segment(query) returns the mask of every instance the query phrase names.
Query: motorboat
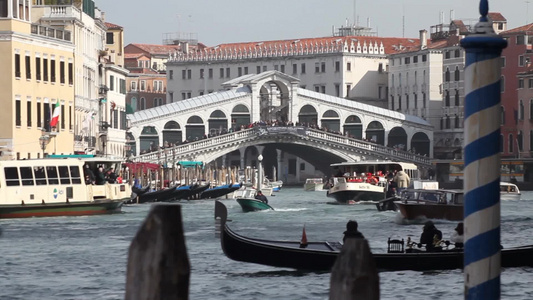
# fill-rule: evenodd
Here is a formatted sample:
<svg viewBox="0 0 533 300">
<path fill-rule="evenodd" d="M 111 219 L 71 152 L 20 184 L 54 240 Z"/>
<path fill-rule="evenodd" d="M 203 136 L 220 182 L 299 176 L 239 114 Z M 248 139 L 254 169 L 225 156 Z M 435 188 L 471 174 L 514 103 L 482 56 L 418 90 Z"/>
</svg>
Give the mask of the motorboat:
<svg viewBox="0 0 533 300">
<path fill-rule="evenodd" d="M 307 191 L 323 191 L 324 183 L 322 178 L 307 178 L 305 183 L 304 186 L 304 190 Z"/>
<path fill-rule="evenodd" d="M 263 210 L 275 210 L 267 203 L 256 199 L 250 198 L 237 198 L 236 200 L 239 204 L 244 212 L 258 211 Z"/>
<path fill-rule="evenodd" d="M 333 177 L 333 184 L 327 192 L 327 196 L 333 198 L 338 202 L 342 204 L 351 204 L 364 201 L 369 201 L 375 203 L 386 198 L 387 182 L 384 176 L 388 172 L 403 170 L 407 173 L 412 180 L 419 178 L 417 165 L 411 163 L 387 161 L 360 161 L 356 162 L 347 162 L 330 164 L 338 173 Z M 375 182 L 370 181 L 369 178 L 376 178 Z"/>
<path fill-rule="evenodd" d="M 507 182 L 500 182 L 500 199 L 503 200 L 520 200 L 521 198 L 521 193 L 517 185 L 513 183 Z"/>
<path fill-rule="evenodd" d="M 402 216 L 408 220 L 413 220 L 419 218 L 438 219 L 442 219 L 454 221 L 462 221 L 464 217 L 463 207 L 464 201 L 464 194 L 462 190 L 450 190 L 440 189 L 436 190 L 416 189 L 404 189 L 400 195 L 400 199 L 394 202 Z"/>
</svg>

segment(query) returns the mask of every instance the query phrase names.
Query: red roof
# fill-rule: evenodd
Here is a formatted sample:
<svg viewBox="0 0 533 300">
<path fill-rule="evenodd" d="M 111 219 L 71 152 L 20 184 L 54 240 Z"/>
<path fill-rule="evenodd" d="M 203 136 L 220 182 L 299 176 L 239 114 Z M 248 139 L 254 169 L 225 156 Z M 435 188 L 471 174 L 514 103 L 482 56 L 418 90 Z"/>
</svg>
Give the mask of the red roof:
<svg viewBox="0 0 533 300">
<path fill-rule="evenodd" d="M 123 29 L 123 27 L 112 23 L 106 22 L 105 21 L 105 26 L 109 29 Z"/>
<path fill-rule="evenodd" d="M 488 14 L 488 18 L 494 22 L 505 22 L 507 21 L 505 17 L 500 13 L 496 12 L 489 12 Z"/>
<path fill-rule="evenodd" d="M 349 47 L 353 41 L 355 48 L 359 44 L 362 48 L 366 42 L 367 46 L 373 46 L 377 45 L 379 48 L 383 44 L 385 54 L 397 53 L 401 52 L 412 51 L 417 47 L 419 47 L 419 39 L 411 38 L 391 38 L 383 37 L 361 36 L 334 36 L 330 37 L 308 38 L 297 39 L 249 42 L 222 44 L 213 47 L 209 47 L 205 50 L 248 50 L 257 47 L 264 48 L 299 47 L 307 48 L 317 45 L 323 45 L 324 46 L 341 43 L 346 43 Z"/>
<path fill-rule="evenodd" d="M 528 32 L 533 30 L 533 23 L 525 25 L 519 27 L 508 30 L 500 33 L 502 35 L 512 34 L 517 33 L 523 33 Z"/>
</svg>

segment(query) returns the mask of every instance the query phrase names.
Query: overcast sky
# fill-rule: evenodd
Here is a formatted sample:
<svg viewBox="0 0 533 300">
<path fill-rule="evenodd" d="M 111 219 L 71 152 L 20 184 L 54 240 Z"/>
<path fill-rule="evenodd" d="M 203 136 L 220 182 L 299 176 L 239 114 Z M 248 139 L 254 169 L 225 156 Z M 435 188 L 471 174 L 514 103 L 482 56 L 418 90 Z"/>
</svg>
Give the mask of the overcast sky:
<svg viewBox="0 0 533 300">
<path fill-rule="evenodd" d="M 370 25 L 381 37 L 418 37 L 419 31 L 440 23 L 441 11 L 444 15 L 444 23 L 449 23 L 451 9 L 455 19 L 474 20 L 479 18 L 479 0 L 304 0 L 270 0 L 266 1 L 248 0 L 95 0 L 96 4 L 106 15 L 106 21 L 124 27 L 125 43 L 140 43 L 161 44 L 164 34 L 178 32 L 195 35 L 199 41 L 209 46 L 225 43 L 288 39 L 331 36 L 333 26 L 339 27 L 347 21 L 352 24 L 355 15 L 359 25 L 366 26 L 369 19 Z M 509 29 L 521 26 L 533 22 L 533 0 L 489 0 L 489 11 L 500 12 L 507 20 Z"/>
</svg>

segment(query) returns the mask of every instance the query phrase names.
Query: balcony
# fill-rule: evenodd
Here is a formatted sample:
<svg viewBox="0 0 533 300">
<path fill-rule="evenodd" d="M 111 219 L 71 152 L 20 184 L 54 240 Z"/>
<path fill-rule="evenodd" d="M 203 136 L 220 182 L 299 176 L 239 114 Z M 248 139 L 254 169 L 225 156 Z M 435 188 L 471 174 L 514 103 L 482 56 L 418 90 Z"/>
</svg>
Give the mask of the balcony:
<svg viewBox="0 0 533 300">
<path fill-rule="evenodd" d="M 32 24 L 31 27 L 31 33 L 35 35 L 45 36 L 46 37 L 71 42 L 71 32 L 66 30 L 52 28 L 52 27 L 43 26 L 38 24 Z"/>
<path fill-rule="evenodd" d="M 81 21 L 81 16 L 82 12 L 74 6 L 70 5 L 50 5 L 44 7 L 44 12 L 42 20 L 76 20 Z"/>
</svg>

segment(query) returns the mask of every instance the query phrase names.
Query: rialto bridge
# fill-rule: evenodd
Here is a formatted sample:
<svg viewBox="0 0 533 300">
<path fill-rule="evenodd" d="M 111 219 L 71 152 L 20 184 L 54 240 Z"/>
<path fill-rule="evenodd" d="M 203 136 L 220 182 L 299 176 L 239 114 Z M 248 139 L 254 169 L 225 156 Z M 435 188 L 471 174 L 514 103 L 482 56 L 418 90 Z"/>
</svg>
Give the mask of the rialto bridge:
<svg viewBox="0 0 533 300">
<path fill-rule="evenodd" d="M 329 165 L 336 162 L 375 159 L 414 162 L 422 168 L 429 168 L 432 155 L 433 129 L 428 122 L 420 118 L 300 88 L 298 79 L 276 71 L 269 71 L 259 74 L 246 75 L 224 83 L 225 90 L 148 109 L 130 115 L 129 144 L 134 161 L 164 162 L 185 160 L 202 161 L 207 164 L 213 163 L 222 166 L 255 167 L 259 153 L 264 156 L 263 164 L 267 175 L 290 181 L 301 181 L 303 176 L 311 177 L 331 173 Z"/>
</svg>

